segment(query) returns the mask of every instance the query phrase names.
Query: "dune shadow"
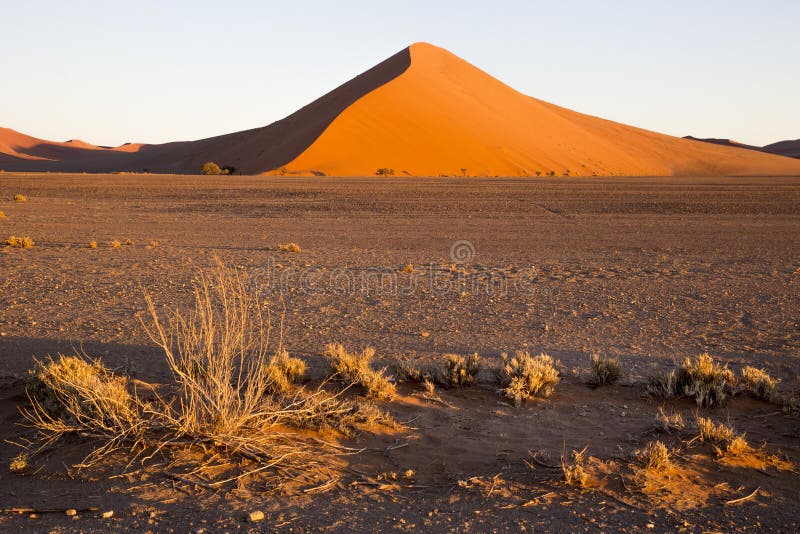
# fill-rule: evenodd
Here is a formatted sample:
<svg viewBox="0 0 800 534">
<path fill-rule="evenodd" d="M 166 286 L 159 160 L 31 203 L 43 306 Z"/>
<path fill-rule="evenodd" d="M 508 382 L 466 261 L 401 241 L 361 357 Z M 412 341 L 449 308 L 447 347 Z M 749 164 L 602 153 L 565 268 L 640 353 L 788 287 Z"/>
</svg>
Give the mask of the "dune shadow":
<svg viewBox="0 0 800 534">
<path fill-rule="evenodd" d="M 411 64 L 410 48 L 405 48 L 391 57 L 288 116 L 267 126 L 194 141 L 173 142 L 155 145 L 145 145 L 135 152 L 90 149 L 43 143 L 24 150 L 26 155 L 50 158 L 46 160 L 33 160 L 0 153 L 0 168 L 10 171 L 31 172 L 44 171 L 59 172 L 114 172 L 119 171 L 188 174 L 198 174 L 202 164 L 209 161 L 236 168 L 240 174 L 256 174 L 280 168 L 295 159 L 317 140 L 333 121 L 353 103 L 404 73 Z"/>
</svg>

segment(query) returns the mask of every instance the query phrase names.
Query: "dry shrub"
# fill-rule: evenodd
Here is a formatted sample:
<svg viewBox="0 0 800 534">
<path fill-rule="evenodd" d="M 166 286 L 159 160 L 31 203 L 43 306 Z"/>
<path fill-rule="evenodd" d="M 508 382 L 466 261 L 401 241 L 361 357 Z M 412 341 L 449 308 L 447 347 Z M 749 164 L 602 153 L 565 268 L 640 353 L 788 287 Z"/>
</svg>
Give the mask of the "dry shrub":
<svg viewBox="0 0 800 534">
<path fill-rule="evenodd" d="M 17 248 L 28 249 L 33 247 L 35 243 L 30 237 L 17 237 L 12 235 L 5 241 L 5 245 L 10 247 Z"/>
<path fill-rule="evenodd" d="M 89 248 L 92 249 L 97 249 L 98 246 L 96 241 L 93 240 L 89 242 Z"/>
<path fill-rule="evenodd" d="M 780 395 L 775 401 L 780 404 L 784 413 L 789 414 L 794 414 L 800 412 L 800 398 L 794 395 Z"/>
<path fill-rule="evenodd" d="M 15 196 L 14 194 L 13 200 L 16 202 L 23 203 L 27 201 L 27 197 L 21 194 L 16 194 Z"/>
<path fill-rule="evenodd" d="M 95 460 L 122 444 L 138 453 L 166 451 L 194 446 L 236 459 L 230 463 L 244 472 L 239 475 L 203 485 L 214 488 L 252 474 L 280 467 L 279 476 L 299 475 L 320 467 L 344 449 L 312 437 L 300 429 L 329 427 L 348 432 L 363 424 L 394 423 L 388 415 L 373 406 L 344 400 L 320 387 L 315 391 L 285 386 L 285 381 L 298 380 L 305 368 L 302 362 L 287 355 L 278 341 L 273 349 L 269 307 L 248 291 L 247 278 L 240 271 L 219 265 L 216 269 L 199 273 L 194 282 L 194 307 L 187 311 L 176 311 L 163 323 L 151 295 L 144 293 L 151 320 L 142 322 L 150 338 L 162 349 L 175 383 L 164 390 L 152 389 L 156 399 L 146 404 L 128 390 L 126 380 L 107 371 L 101 364 L 74 357 L 38 362 L 29 389 L 32 407 L 22 412 L 47 444 L 70 432 L 105 439 L 104 444 L 89 456 Z M 280 394 L 275 394 L 274 376 L 281 375 Z"/>
<path fill-rule="evenodd" d="M 114 449 L 124 442 L 138 442 L 144 433 L 144 423 L 142 417 L 143 405 L 128 391 L 126 378 L 113 375 L 98 360 L 88 361 L 82 357 L 59 355 L 57 361 L 49 357 L 44 361 L 36 361 L 26 390 L 32 407 L 22 410 L 24 418 L 38 430 L 45 444 L 51 443 L 65 435 L 73 433 L 83 433 L 104 438 L 108 441 L 95 457 Z"/>
<path fill-rule="evenodd" d="M 773 378 L 764 370 L 749 366 L 745 366 L 741 372 L 742 382 L 745 390 L 750 394 L 756 398 L 766 400 L 771 400 L 776 396 L 777 380 Z"/>
<path fill-rule="evenodd" d="M 365 348 L 361 353 L 349 353 L 341 343 L 330 343 L 325 347 L 324 355 L 328 360 L 333 377 L 352 385 L 358 385 L 365 389 L 367 397 L 377 400 L 387 400 L 392 398 L 396 392 L 395 386 L 385 377 L 386 369 L 375 370 L 370 366 L 375 353 L 374 349 L 370 347 Z"/>
<path fill-rule="evenodd" d="M 523 399 L 537 397 L 550 397 L 560 380 L 560 376 L 553 358 L 545 353 L 532 358 L 527 351 L 518 351 L 514 357 L 509 358 L 507 354 L 502 354 L 503 364 L 497 373 L 498 379 L 505 395 L 514 400 L 518 406 Z"/>
<path fill-rule="evenodd" d="M 126 240 L 123 245 L 130 246 L 134 245 L 134 242 L 130 239 L 126 239 Z"/>
<path fill-rule="evenodd" d="M 697 416 L 697 422 L 699 431 L 698 438 L 703 442 L 707 442 L 715 444 L 725 444 L 733 440 L 736 435 L 733 428 L 723 423 L 714 423 L 711 419 Z"/>
<path fill-rule="evenodd" d="M 6 216 L 4 212 L 0 211 L 0 219 L 2 219 L 6 218 Z"/>
<path fill-rule="evenodd" d="M 297 253 L 301 252 L 301 248 L 297 243 L 292 242 L 290 243 L 277 245 L 276 250 L 284 252 L 290 252 Z"/>
<path fill-rule="evenodd" d="M 284 394 L 288 393 L 292 390 L 293 384 L 303 377 L 306 371 L 306 365 L 304 361 L 298 358 L 291 357 L 285 350 L 281 350 L 279 353 L 273 356 L 265 367 L 266 381 L 268 391 L 272 394 Z"/>
<path fill-rule="evenodd" d="M 654 441 L 648 443 L 645 448 L 637 453 L 638 460 L 643 464 L 644 468 L 652 471 L 661 472 L 671 467 L 670 452 L 666 445 L 660 441 Z"/>
<path fill-rule="evenodd" d="M 14 473 L 21 473 L 27 470 L 29 466 L 29 458 L 28 454 L 24 452 L 21 452 L 15 456 L 10 463 L 9 466 L 10 471 Z"/>
<path fill-rule="evenodd" d="M 676 393 L 676 372 L 673 370 L 654 369 L 648 376 L 646 390 L 647 394 L 656 397 L 668 399 L 674 397 Z"/>
<path fill-rule="evenodd" d="M 742 456 L 753 453 L 754 449 L 749 444 L 744 435 L 737 435 L 728 442 L 724 449 L 717 448 L 717 456 Z"/>
<path fill-rule="evenodd" d="M 122 244 L 119 240 L 113 240 L 109 243 L 111 248 L 116 248 L 114 249 L 121 248 Z"/>
<path fill-rule="evenodd" d="M 481 367 L 481 363 L 479 354 L 475 353 L 468 357 L 455 354 L 446 354 L 443 356 L 444 362 L 444 366 L 439 377 L 440 382 L 444 385 L 451 387 L 458 387 L 469 386 L 475 383 L 477 375 Z"/>
<path fill-rule="evenodd" d="M 564 479 L 567 485 L 583 488 L 588 484 L 589 476 L 584 466 L 585 462 L 586 447 L 581 451 L 572 450 L 569 459 L 566 454 L 566 450 L 562 451 L 561 460 L 561 467 Z"/>
<path fill-rule="evenodd" d="M 685 424 L 682 415 L 678 412 L 666 413 L 662 406 L 657 413 L 655 419 L 655 426 L 656 430 L 666 433 L 679 432 L 685 430 Z"/>
<path fill-rule="evenodd" d="M 399 359 L 393 366 L 393 372 L 398 382 L 408 382 L 421 383 L 425 380 L 431 378 L 431 374 L 429 370 L 424 370 L 408 359 Z"/>
<path fill-rule="evenodd" d="M 693 359 L 686 357 L 678 369 L 675 382 L 677 391 L 688 397 L 694 398 L 698 405 L 709 407 L 718 406 L 724 402 L 726 398 L 733 394 L 733 388 L 736 382 L 736 378 L 734 374 L 727 366 L 716 363 L 709 354 L 704 353 Z"/>
<path fill-rule="evenodd" d="M 409 263 L 402 268 L 402 272 L 408 274 L 412 273 L 414 272 L 414 268 L 413 264 Z"/>
<path fill-rule="evenodd" d="M 618 359 L 614 358 L 603 358 L 596 354 L 590 356 L 591 374 L 591 383 L 599 386 L 604 385 L 611 385 L 619 381 L 622 375 L 622 368 Z"/>
<path fill-rule="evenodd" d="M 146 248 L 148 249 L 152 249 L 156 248 L 160 246 L 159 242 L 155 240 L 151 240 Z"/>
</svg>

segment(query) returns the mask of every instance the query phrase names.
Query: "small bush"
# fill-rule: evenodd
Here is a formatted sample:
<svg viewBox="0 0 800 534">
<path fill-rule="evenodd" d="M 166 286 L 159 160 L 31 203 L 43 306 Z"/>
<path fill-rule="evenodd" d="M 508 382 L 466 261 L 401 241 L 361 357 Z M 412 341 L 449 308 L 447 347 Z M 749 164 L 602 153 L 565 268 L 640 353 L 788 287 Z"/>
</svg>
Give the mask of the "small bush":
<svg viewBox="0 0 800 534">
<path fill-rule="evenodd" d="M 5 241 L 5 245 L 9 247 L 16 248 L 28 249 L 33 247 L 35 243 L 30 237 L 17 237 L 12 235 Z"/>
<path fill-rule="evenodd" d="M 402 272 L 408 274 L 412 273 L 414 272 L 414 268 L 413 264 L 409 263 L 402 268 Z"/>
<path fill-rule="evenodd" d="M 67 434 L 82 432 L 105 436 L 109 441 L 101 450 L 112 449 L 124 441 L 135 441 L 142 431 L 141 405 L 128 391 L 126 378 L 113 375 L 98 361 L 88 361 L 80 357 L 59 355 L 58 360 L 36 361 L 26 390 L 32 407 L 21 411 L 26 420 L 40 432 L 47 444 Z"/>
<path fill-rule="evenodd" d="M 744 435 L 737 435 L 730 440 L 725 447 L 724 450 L 721 448 L 717 448 L 717 456 L 723 456 L 727 455 L 732 456 L 742 456 L 754 452 L 754 450 L 747 441 Z"/>
<path fill-rule="evenodd" d="M 306 365 L 303 360 L 289 356 L 288 351 L 282 350 L 271 358 L 269 362 L 265 367 L 265 381 L 268 391 L 272 394 L 285 394 L 291 391 L 292 385 L 302 378 L 306 371 Z"/>
<path fill-rule="evenodd" d="M 685 430 L 685 424 L 682 415 L 678 412 L 667 414 L 662 407 L 660 408 L 655 418 L 655 426 L 656 430 L 666 433 L 679 432 Z"/>
<path fill-rule="evenodd" d="M 571 458 L 567 458 L 565 453 L 562 453 L 561 460 L 561 466 L 564 479 L 567 485 L 584 488 L 588 482 L 588 474 L 584 468 L 585 458 L 585 454 L 586 448 L 582 451 L 572 451 Z"/>
<path fill-rule="evenodd" d="M 376 175 L 381 176 L 390 176 L 395 174 L 395 173 L 394 169 L 388 168 L 378 168 L 375 173 Z"/>
<path fill-rule="evenodd" d="M 614 358 L 601 358 L 598 354 L 594 354 L 590 357 L 591 373 L 591 383 L 599 386 L 604 385 L 611 385 L 617 382 L 622 377 L 622 368 L 618 359 Z"/>
<path fill-rule="evenodd" d="M 134 245 L 134 242 L 130 239 L 126 239 L 126 241 L 124 243 L 125 246 L 130 246 Z"/>
<path fill-rule="evenodd" d="M 674 370 L 667 371 L 656 369 L 649 374 L 646 389 L 647 393 L 652 396 L 668 399 L 676 395 L 676 374 Z"/>
<path fill-rule="evenodd" d="M 97 249 L 98 247 L 97 242 L 93 240 L 89 242 L 89 248 L 92 249 Z"/>
<path fill-rule="evenodd" d="M 742 381 L 746 391 L 756 398 L 764 400 L 769 400 L 773 399 L 776 393 L 777 384 L 777 380 L 773 378 L 764 370 L 745 365 L 741 372 Z"/>
<path fill-rule="evenodd" d="M 523 399 L 538 397 L 549 397 L 553 392 L 556 386 L 560 381 L 560 376 L 552 357 L 546 354 L 542 354 L 532 358 L 529 353 L 524 351 L 518 351 L 513 358 L 509 358 L 507 354 L 502 354 L 503 364 L 497 373 L 498 379 L 505 395 L 514 400 L 518 406 Z"/>
<path fill-rule="evenodd" d="M 151 240 L 146 248 L 148 249 L 152 249 L 156 248 L 160 246 L 159 242 L 155 240 Z"/>
<path fill-rule="evenodd" d="M 206 175 L 219 175 L 226 174 L 224 170 L 220 166 L 213 162 L 207 162 L 202 165 L 200 171 L 201 169 L 201 174 Z"/>
<path fill-rule="evenodd" d="M 426 378 L 430 378 L 430 373 L 425 371 L 409 360 L 405 359 L 401 359 L 394 364 L 393 369 L 394 374 L 398 382 L 412 382 L 419 383 L 423 382 Z"/>
<path fill-rule="evenodd" d="M 480 356 L 476 353 L 471 356 L 467 357 L 455 354 L 446 354 L 443 356 L 444 360 L 444 366 L 440 378 L 441 383 L 446 386 L 455 387 L 469 386 L 475 383 L 477 375 L 481 367 Z"/>
<path fill-rule="evenodd" d="M 704 353 L 696 357 L 694 361 L 690 358 L 686 358 L 678 369 L 676 377 L 676 390 L 688 397 L 694 398 L 698 405 L 709 407 L 718 406 L 724 402 L 727 397 L 733 395 L 733 387 L 737 381 L 734 374 L 727 366 L 717 364 L 709 354 Z"/>
<path fill-rule="evenodd" d="M 2 219 L 6 218 L 6 216 L 4 212 L 0 211 L 0 219 Z"/>
<path fill-rule="evenodd" d="M 365 389 L 367 397 L 377 400 L 387 400 L 393 397 L 396 392 L 395 386 L 385 376 L 386 369 L 375 370 L 370 366 L 375 353 L 374 349 L 370 347 L 365 348 L 360 354 L 348 352 L 342 344 L 332 343 L 326 346 L 324 355 L 328 360 L 333 377 L 350 384 L 359 385 Z"/>
<path fill-rule="evenodd" d="M 27 197 L 21 194 L 16 194 L 15 196 L 14 194 L 13 200 L 16 202 L 23 203 L 27 201 Z"/>
<path fill-rule="evenodd" d="M 709 418 L 697 417 L 697 421 L 699 432 L 698 437 L 702 442 L 706 442 L 718 444 L 723 444 L 728 443 L 733 440 L 736 434 L 733 428 L 723 423 L 715 423 Z"/>
<path fill-rule="evenodd" d="M 292 242 L 287 244 L 280 244 L 275 248 L 279 251 L 297 253 L 301 252 L 301 248 L 297 243 Z"/>
<path fill-rule="evenodd" d="M 29 458 L 27 453 L 21 452 L 14 457 L 10 463 L 9 468 L 11 472 L 16 473 L 20 473 L 26 471 L 29 465 Z"/>
<path fill-rule="evenodd" d="M 120 241 L 116 240 L 113 240 L 109 243 L 111 248 L 115 248 L 116 249 L 121 248 L 122 244 Z"/>
<path fill-rule="evenodd" d="M 671 466 L 670 454 L 669 450 L 663 442 L 659 441 L 654 441 L 648 443 L 643 450 L 639 451 L 637 455 L 639 460 L 643 465 L 645 469 L 657 471 L 663 471 Z"/>
</svg>

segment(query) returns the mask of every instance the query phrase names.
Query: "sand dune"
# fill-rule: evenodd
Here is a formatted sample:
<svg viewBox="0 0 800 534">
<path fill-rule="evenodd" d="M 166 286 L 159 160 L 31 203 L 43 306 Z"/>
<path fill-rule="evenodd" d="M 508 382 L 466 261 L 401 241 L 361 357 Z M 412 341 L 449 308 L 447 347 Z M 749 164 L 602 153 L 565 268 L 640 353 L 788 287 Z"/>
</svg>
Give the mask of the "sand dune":
<svg viewBox="0 0 800 534">
<path fill-rule="evenodd" d="M 32 138 L 9 130 L 0 130 L 0 167 L 7 170 L 108 172 L 113 171 L 145 171 L 165 173 L 196 173 L 206 160 L 235 167 L 241 173 L 325 174 L 337 176 L 374 174 L 378 168 L 391 168 L 398 174 L 418 176 L 455 175 L 487 176 L 586 175 L 800 175 L 800 161 L 752 151 L 673 137 L 585 115 L 524 95 L 445 50 L 428 44 L 418 42 L 289 116 L 268 126 L 196 141 L 103 148 L 77 142 L 55 143 Z"/>
<path fill-rule="evenodd" d="M 795 140 L 790 140 L 782 141 L 767 145 L 763 147 L 763 151 L 794 158 L 800 158 L 800 139 Z"/>
</svg>

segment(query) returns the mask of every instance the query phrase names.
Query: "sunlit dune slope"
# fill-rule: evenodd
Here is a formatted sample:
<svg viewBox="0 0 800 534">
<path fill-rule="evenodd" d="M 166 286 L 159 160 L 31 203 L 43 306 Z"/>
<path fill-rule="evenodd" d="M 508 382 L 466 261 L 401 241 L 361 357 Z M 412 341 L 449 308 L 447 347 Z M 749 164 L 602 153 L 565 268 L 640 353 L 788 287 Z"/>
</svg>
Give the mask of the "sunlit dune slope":
<svg viewBox="0 0 800 534">
<path fill-rule="evenodd" d="M 330 175 L 355 175 L 372 174 L 379 168 L 391 168 L 398 174 L 423 175 L 487 175 L 508 176 L 546 174 L 596 175 L 646 175 L 799 174 L 800 164 L 791 160 L 746 150 L 704 144 L 651 132 L 578 113 L 527 96 L 518 92 L 445 50 L 428 44 L 420 43 L 410 46 L 411 66 L 399 77 L 362 98 L 343 112 L 309 148 L 286 166 L 292 172 L 320 172 Z"/>
</svg>

